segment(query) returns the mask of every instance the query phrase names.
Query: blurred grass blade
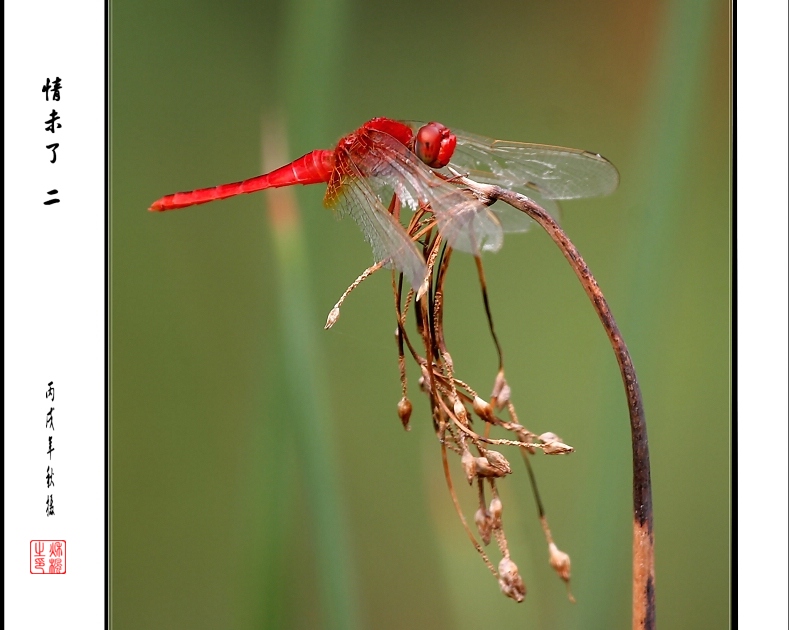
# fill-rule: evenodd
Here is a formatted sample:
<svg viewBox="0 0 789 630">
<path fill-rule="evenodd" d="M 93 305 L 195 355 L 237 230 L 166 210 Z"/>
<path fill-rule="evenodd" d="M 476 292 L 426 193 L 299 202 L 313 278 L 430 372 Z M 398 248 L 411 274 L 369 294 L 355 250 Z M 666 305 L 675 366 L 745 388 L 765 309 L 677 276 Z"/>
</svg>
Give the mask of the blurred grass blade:
<svg viewBox="0 0 789 630">
<path fill-rule="evenodd" d="M 636 219 L 641 222 L 640 238 L 632 240 L 632 250 L 626 253 L 628 266 L 624 267 L 632 270 L 631 285 L 631 308 L 654 313 L 657 309 L 643 306 L 654 300 L 661 300 L 666 296 L 653 292 L 654 283 L 664 275 L 663 266 L 671 255 L 672 247 L 671 240 L 684 215 L 691 211 L 682 201 L 682 187 L 688 183 L 689 159 L 694 143 L 693 129 L 701 117 L 704 79 L 709 70 L 716 3 L 711 0 L 682 1 L 675 0 L 668 7 L 659 45 L 658 60 L 647 95 L 648 106 L 645 113 L 643 143 L 639 148 L 637 179 L 639 198 L 633 201 L 633 207 L 640 210 Z M 642 331 L 648 330 L 648 326 L 641 326 Z"/>
<path fill-rule="evenodd" d="M 666 271 L 670 266 L 674 242 L 685 215 L 692 210 L 682 203 L 682 186 L 686 184 L 688 161 L 693 145 L 692 127 L 699 120 L 704 73 L 708 68 L 716 5 L 710 0 L 689 1 L 675 0 L 667 5 L 658 39 L 652 75 L 648 86 L 634 181 L 627 186 L 639 196 L 626 202 L 632 210 L 633 234 L 628 248 L 622 253 L 620 267 L 625 270 L 623 277 L 627 301 L 616 309 L 638 369 L 654 344 L 665 342 L 656 332 L 669 288 L 665 284 Z M 619 543 L 618 530 L 610 523 L 612 514 L 618 513 L 620 502 L 619 487 L 624 487 L 624 480 L 612 480 L 606 472 L 604 477 L 589 478 L 589 488 L 617 488 L 617 492 L 596 492 L 588 507 L 598 525 L 596 535 L 602 542 L 587 562 L 605 574 L 614 573 L 613 564 L 626 566 L 625 558 L 632 549 Z M 601 603 L 598 621 L 589 627 L 606 628 L 618 625 L 623 611 L 613 609 L 618 597 L 610 581 L 590 581 L 589 598 Z M 597 452 L 609 451 L 609 436 L 621 428 L 620 415 L 624 412 L 618 387 L 613 382 L 606 390 L 601 416 L 610 418 L 610 424 L 600 429 L 601 441 L 593 448 Z M 625 450 L 609 454 L 611 465 L 606 471 L 621 470 L 629 456 Z M 663 419 L 650 415 L 651 404 L 647 388 L 645 406 L 650 427 L 658 426 Z M 658 566 L 656 608 L 660 611 L 660 572 Z M 650 373 L 641 370 L 642 383 L 650 383 Z M 655 509 L 657 524 L 662 519 L 659 503 Z M 625 572 L 616 585 L 624 585 Z"/>
<path fill-rule="evenodd" d="M 276 257 L 282 332 L 281 341 L 283 353 L 285 394 L 293 414 L 278 421 L 294 434 L 289 441 L 296 445 L 296 460 L 307 490 L 307 505 L 312 514 L 314 541 L 317 558 L 318 581 L 325 628 L 340 629 L 357 628 L 355 595 L 352 585 L 350 565 L 351 556 L 335 464 L 327 390 L 323 374 L 325 369 L 315 334 L 323 328 L 307 317 L 312 312 L 308 279 L 308 256 L 295 196 L 291 187 L 269 192 L 269 213 Z M 269 123 L 264 126 L 264 173 L 287 162 L 284 137 L 284 124 Z M 297 582 L 303 578 L 292 566 L 290 570 Z M 280 471 L 280 475 L 290 475 L 290 471 Z"/>
<path fill-rule="evenodd" d="M 280 100 L 286 109 L 289 128 L 289 136 L 294 153 L 298 155 L 315 148 L 327 148 L 338 139 L 334 132 L 334 116 L 339 113 L 337 105 L 348 95 L 342 95 L 340 90 L 344 35 L 343 28 L 347 13 L 346 0 L 291 0 L 287 5 L 285 36 L 282 47 L 280 71 L 280 83 L 283 89 Z"/>
<path fill-rule="evenodd" d="M 308 320 L 307 314 L 311 313 L 307 248 L 297 208 L 297 194 L 291 189 L 272 191 L 269 197 L 280 201 L 282 205 L 270 215 L 277 262 L 287 391 L 296 414 L 294 428 L 296 432 L 297 458 L 302 468 L 310 508 L 314 515 L 315 548 L 324 627 L 336 629 L 357 628 L 357 597 L 351 579 L 350 549 L 334 463 L 324 370 L 315 336 L 323 326 Z M 292 0 L 285 4 L 285 27 L 280 46 L 279 63 L 280 103 L 286 108 L 289 136 L 296 155 L 330 144 L 329 121 L 338 83 L 341 34 L 345 13 L 345 0 Z M 273 141 L 279 134 L 281 155 L 269 155 L 273 167 L 280 166 L 293 158 L 285 150 L 285 124 L 281 120 L 277 130 L 271 133 Z"/>
</svg>

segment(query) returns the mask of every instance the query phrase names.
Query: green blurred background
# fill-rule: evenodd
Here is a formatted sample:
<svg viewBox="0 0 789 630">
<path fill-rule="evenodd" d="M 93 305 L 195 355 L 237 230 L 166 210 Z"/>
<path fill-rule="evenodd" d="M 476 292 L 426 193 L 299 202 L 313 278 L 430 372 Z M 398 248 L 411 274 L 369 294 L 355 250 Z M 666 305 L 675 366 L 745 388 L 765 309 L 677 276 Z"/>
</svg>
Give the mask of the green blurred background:
<svg viewBox="0 0 789 630">
<path fill-rule="evenodd" d="M 390 2 L 295 0 L 205 2 L 117 0 L 111 3 L 111 614 L 114 628 L 622 628 L 630 626 L 631 462 L 626 402 L 614 356 L 589 301 L 553 242 L 541 231 L 508 236 L 501 252 L 484 257 L 492 305 L 517 409 L 530 430 L 556 432 L 577 449 L 572 456 L 534 460 L 555 541 L 572 556 L 575 605 L 568 603 L 563 585 L 551 570 L 524 468 L 519 464 L 504 486 L 506 530 L 529 591 L 521 606 L 505 598 L 466 539 L 447 495 L 426 402 L 414 388 L 413 431 L 403 432 L 396 414 L 399 389 L 388 273 L 372 277 L 350 297 L 334 330 L 323 332 L 326 315 L 346 286 L 371 262 L 370 251 L 352 220 L 338 222 L 321 206 L 322 186 L 299 189 L 302 228 L 276 234 L 269 220 L 265 194 L 159 215 L 145 211 L 162 194 L 243 179 L 261 172 L 261 119 L 287 119 L 290 158 L 332 143 L 373 116 L 433 120 L 492 137 L 586 148 L 605 154 L 621 171 L 621 186 L 613 197 L 564 203 L 563 226 L 583 254 L 604 290 L 633 356 L 643 389 L 653 466 L 657 573 L 657 616 L 661 628 L 727 628 L 729 608 L 730 384 L 730 6 L 724 1 Z M 459 376 L 485 394 L 492 386 L 496 366 L 471 258 L 457 255 L 448 284 L 446 331 Z"/>
</svg>

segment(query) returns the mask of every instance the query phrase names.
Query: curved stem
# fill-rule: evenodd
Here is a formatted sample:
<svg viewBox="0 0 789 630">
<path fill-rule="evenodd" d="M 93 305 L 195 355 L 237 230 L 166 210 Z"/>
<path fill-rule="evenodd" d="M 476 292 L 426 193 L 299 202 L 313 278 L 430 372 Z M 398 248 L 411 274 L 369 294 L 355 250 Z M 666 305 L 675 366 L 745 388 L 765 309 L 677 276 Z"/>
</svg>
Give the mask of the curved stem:
<svg viewBox="0 0 789 630">
<path fill-rule="evenodd" d="M 500 200 L 525 213 L 542 227 L 558 246 L 576 274 L 590 299 L 606 331 L 617 359 L 625 387 L 630 417 L 633 465 L 633 628 L 639 630 L 651 630 L 655 628 L 654 551 L 653 518 L 649 456 L 646 424 L 641 393 L 636 374 L 629 352 L 607 303 L 594 277 L 578 251 L 564 232 L 545 210 L 525 196 L 496 186 L 481 185 L 464 178 L 464 183 L 477 193 L 491 201 Z"/>
</svg>

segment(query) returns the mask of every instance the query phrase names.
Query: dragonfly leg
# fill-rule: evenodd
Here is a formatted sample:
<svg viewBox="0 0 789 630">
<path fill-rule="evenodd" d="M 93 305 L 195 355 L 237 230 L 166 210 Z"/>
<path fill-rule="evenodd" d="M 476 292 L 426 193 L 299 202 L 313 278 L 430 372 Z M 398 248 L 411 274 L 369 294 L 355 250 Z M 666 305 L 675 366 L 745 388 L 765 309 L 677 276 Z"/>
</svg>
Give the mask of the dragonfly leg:
<svg viewBox="0 0 789 630">
<path fill-rule="evenodd" d="M 390 203 L 388 208 L 388 212 L 399 222 L 400 218 L 400 210 L 401 206 L 398 199 L 396 194 L 393 194 L 392 199 Z"/>
</svg>

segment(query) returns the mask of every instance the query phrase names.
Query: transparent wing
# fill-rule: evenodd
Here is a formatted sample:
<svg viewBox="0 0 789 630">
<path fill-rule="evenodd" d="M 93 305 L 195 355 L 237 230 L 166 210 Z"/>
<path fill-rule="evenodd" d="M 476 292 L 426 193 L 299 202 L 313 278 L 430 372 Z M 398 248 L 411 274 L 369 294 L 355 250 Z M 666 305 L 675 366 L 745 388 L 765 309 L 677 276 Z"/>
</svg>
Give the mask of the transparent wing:
<svg viewBox="0 0 789 630">
<path fill-rule="evenodd" d="M 450 164 L 457 170 L 468 173 L 470 178 L 485 183 L 490 183 L 515 190 L 527 196 L 538 194 L 547 199 L 573 199 L 611 194 L 619 184 L 619 172 L 610 162 L 600 155 L 582 150 L 544 145 L 496 140 L 452 129 L 457 138 L 457 145 Z"/>
<path fill-rule="evenodd" d="M 602 156 L 583 150 L 546 145 L 496 140 L 452 128 L 458 142 L 449 166 L 477 181 L 498 185 L 526 195 L 540 203 L 540 199 L 547 200 L 584 198 L 610 194 L 618 187 L 619 174 L 616 168 Z M 424 124 L 416 121 L 403 121 L 415 131 Z M 559 207 L 548 203 L 545 209 L 553 214 Z"/>
<path fill-rule="evenodd" d="M 384 207 L 380 198 L 371 188 L 348 153 L 336 156 L 340 163 L 334 173 L 344 173 L 333 178 L 329 185 L 324 202 L 327 207 L 337 209 L 340 216 L 350 215 L 360 228 L 371 247 L 376 263 L 381 262 L 387 267 L 393 267 L 403 273 L 415 291 L 419 290 L 426 277 L 427 271 L 423 257 L 404 229 Z"/>
<path fill-rule="evenodd" d="M 502 222 L 487 206 L 468 191 L 439 177 L 405 146 L 387 134 L 371 130 L 360 142 L 358 150 L 351 149 L 352 159 L 360 171 L 380 197 L 385 199 L 388 194 L 396 194 L 403 204 L 415 210 L 420 206 L 428 207 L 433 213 L 443 236 L 453 248 L 478 255 L 480 251 L 497 251 L 503 244 L 503 233 Z"/>
</svg>

